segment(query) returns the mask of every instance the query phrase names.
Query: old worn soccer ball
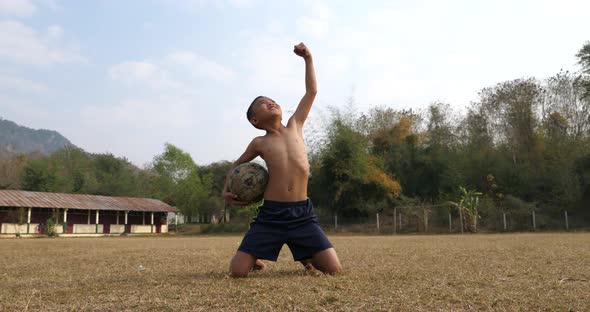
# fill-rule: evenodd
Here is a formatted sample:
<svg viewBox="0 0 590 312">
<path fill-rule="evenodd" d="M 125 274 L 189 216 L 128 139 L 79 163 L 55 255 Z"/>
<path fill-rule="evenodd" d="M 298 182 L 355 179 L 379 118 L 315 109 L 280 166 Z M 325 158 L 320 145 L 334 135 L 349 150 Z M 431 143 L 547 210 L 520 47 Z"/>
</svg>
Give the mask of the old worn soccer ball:
<svg viewBox="0 0 590 312">
<path fill-rule="evenodd" d="M 261 200 L 263 197 L 269 178 L 267 170 L 262 166 L 252 162 L 242 164 L 235 168 L 230 177 L 230 192 L 238 196 L 235 200 L 252 203 Z"/>
</svg>

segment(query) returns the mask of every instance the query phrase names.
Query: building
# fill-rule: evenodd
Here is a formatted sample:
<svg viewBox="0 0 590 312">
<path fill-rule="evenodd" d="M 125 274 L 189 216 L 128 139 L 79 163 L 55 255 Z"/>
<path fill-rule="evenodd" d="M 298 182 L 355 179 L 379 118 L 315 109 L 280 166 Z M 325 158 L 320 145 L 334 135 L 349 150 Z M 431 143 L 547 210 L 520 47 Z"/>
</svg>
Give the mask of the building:
<svg viewBox="0 0 590 312">
<path fill-rule="evenodd" d="M 115 197 L 77 194 L 34 192 L 14 190 L 0 190 L 0 235 L 7 236 L 43 234 L 53 222 L 53 231 L 60 236 L 100 235 L 129 234 L 168 233 L 168 228 L 167 216 L 169 212 L 176 213 L 176 209 L 159 200 L 147 198 Z"/>
</svg>

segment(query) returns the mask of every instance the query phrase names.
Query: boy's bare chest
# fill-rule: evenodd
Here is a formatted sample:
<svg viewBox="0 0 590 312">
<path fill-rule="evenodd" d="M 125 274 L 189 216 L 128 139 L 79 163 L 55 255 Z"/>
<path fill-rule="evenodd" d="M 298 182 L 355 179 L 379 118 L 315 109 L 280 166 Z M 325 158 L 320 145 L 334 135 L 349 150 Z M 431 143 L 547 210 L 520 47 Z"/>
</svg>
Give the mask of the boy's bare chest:
<svg viewBox="0 0 590 312">
<path fill-rule="evenodd" d="M 271 137 L 266 137 L 262 145 L 262 156 L 265 160 L 281 158 L 305 155 L 306 151 L 302 137 L 295 131 L 288 131 Z"/>
</svg>

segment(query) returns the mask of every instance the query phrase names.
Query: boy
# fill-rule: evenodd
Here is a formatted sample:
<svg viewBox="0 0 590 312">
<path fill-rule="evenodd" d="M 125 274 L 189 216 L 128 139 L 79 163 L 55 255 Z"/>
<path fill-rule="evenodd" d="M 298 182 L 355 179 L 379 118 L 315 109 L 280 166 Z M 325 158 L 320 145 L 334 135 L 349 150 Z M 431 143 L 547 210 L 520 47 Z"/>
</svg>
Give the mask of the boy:
<svg viewBox="0 0 590 312">
<path fill-rule="evenodd" d="M 263 270 L 266 266 L 260 259 L 275 261 L 283 244 L 287 244 L 291 250 L 295 261 L 301 261 L 307 269 L 317 269 L 324 273 L 331 274 L 340 272 L 342 268 L 335 250 L 318 224 L 317 217 L 313 214 L 311 201 L 307 198 L 307 188 L 309 172 L 309 165 L 302 135 L 302 129 L 316 95 L 317 91 L 314 66 L 310 50 L 302 42 L 294 47 L 294 53 L 305 60 L 305 78 L 306 92 L 286 126 L 282 124 L 282 108 L 272 99 L 261 96 L 254 99 L 247 112 L 247 118 L 254 127 L 266 131 L 266 135 L 254 138 L 245 151 L 234 163 L 227 175 L 223 196 L 231 205 L 243 206 L 249 203 L 236 201 L 235 195 L 227 191 L 231 174 L 238 165 L 248 162 L 259 156 L 265 160 L 269 174 L 269 182 L 264 194 L 263 204 L 259 208 L 259 212 L 230 263 L 230 273 L 232 277 L 246 277 L 251 270 Z"/>
</svg>

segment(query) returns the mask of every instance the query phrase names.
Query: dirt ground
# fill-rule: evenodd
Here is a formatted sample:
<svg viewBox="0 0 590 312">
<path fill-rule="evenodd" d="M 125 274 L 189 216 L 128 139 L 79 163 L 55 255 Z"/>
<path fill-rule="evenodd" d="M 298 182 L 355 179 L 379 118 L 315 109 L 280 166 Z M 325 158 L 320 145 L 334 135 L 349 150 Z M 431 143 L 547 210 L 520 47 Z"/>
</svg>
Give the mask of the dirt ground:
<svg viewBox="0 0 590 312">
<path fill-rule="evenodd" d="M 90 310 L 113 311 L 287 311 L 450 311 L 476 310 L 513 311 L 590 311 L 590 233 L 545 233 L 533 234 L 362 236 L 330 236 L 346 271 L 336 276 L 308 274 L 300 264 L 293 262 L 287 246 L 283 248 L 278 262 L 269 262 L 267 271 L 254 273 L 245 279 L 233 279 L 226 276 L 228 264 L 238 245 L 242 236 L 227 236 L 80 238 L 0 239 L 0 311 L 71 311 Z"/>
</svg>

